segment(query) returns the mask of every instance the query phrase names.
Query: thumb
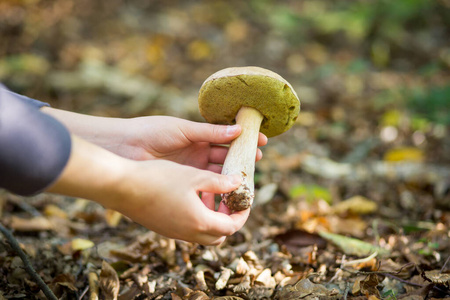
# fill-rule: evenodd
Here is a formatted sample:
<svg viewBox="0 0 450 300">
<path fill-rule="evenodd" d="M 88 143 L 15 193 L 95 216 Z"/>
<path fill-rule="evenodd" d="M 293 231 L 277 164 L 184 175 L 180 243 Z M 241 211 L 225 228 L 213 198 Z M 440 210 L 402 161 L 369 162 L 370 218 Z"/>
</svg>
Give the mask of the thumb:
<svg viewBox="0 0 450 300">
<path fill-rule="evenodd" d="M 200 123 L 192 122 L 193 126 L 185 127 L 183 130 L 184 135 L 191 141 L 196 142 L 206 142 L 218 144 L 231 142 L 231 141 L 241 134 L 241 127 L 238 125 L 219 125 L 204 123 Z"/>
<path fill-rule="evenodd" d="M 232 191 L 239 187 L 242 182 L 241 176 L 237 175 L 224 175 L 208 172 L 208 176 L 201 180 L 198 186 L 198 190 L 204 192 L 208 192 L 216 194 L 224 193 Z"/>
</svg>

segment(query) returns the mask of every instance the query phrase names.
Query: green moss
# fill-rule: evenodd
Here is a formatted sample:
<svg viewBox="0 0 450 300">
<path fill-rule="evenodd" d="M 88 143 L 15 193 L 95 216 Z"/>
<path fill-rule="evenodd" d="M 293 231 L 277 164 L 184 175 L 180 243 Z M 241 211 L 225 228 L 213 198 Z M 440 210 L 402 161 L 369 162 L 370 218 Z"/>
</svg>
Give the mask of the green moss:
<svg viewBox="0 0 450 300">
<path fill-rule="evenodd" d="M 208 122 L 219 124 L 234 124 L 236 114 L 242 106 L 254 107 L 262 113 L 264 117 L 261 127 L 261 132 L 270 137 L 278 135 L 286 131 L 293 125 L 300 111 L 300 103 L 289 86 L 282 82 L 271 77 L 262 75 L 238 75 L 211 80 L 205 83 L 199 93 L 199 108 L 202 115 Z"/>
</svg>

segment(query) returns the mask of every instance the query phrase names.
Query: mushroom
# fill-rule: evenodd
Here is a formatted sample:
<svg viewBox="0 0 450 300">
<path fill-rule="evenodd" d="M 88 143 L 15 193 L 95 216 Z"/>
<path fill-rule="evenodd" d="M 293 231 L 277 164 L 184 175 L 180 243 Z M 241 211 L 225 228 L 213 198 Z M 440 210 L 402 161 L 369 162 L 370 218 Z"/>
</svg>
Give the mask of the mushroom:
<svg viewBox="0 0 450 300">
<path fill-rule="evenodd" d="M 246 209 L 252 205 L 254 197 L 254 181 L 255 161 L 259 132 L 260 131 L 268 137 L 276 136 L 288 130 L 296 120 L 300 110 L 300 102 L 291 85 L 279 75 L 269 70 L 257 67 L 235 67 L 221 70 L 208 77 L 203 84 L 199 92 L 199 109 L 201 114 L 209 123 L 222 124 L 239 124 L 242 129 L 241 134 L 231 144 L 223 166 L 222 174 L 232 175 L 237 174 L 242 176 L 242 183 L 236 190 L 222 195 L 222 201 L 231 211 L 238 211 Z"/>
</svg>

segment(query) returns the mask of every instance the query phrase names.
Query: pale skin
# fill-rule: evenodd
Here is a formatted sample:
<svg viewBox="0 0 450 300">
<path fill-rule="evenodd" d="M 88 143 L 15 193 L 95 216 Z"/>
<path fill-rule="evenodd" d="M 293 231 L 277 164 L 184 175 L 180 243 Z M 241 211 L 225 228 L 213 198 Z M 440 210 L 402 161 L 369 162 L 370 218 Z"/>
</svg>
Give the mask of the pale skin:
<svg viewBox="0 0 450 300">
<path fill-rule="evenodd" d="M 43 106 L 42 111 L 54 117 L 66 125 L 72 135 L 72 151 L 67 165 L 57 180 L 47 191 L 65 195 L 86 198 L 97 202 L 106 207 L 120 212 L 149 229 L 171 238 L 208 245 L 218 245 L 243 226 L 249 215 L 249 210 L 232 213 L 221 203 L 216 211 L 214 195 L 231 191 L 238 187 L 241 180 L 239 176 L 219 175 L 229 148 L 220 145 L 228 144 L 240 134 L 241 128 L 237 126 L 214 125 L 205 123 L 198 123 L 171 117 L 156 116 L 125 119 L 89 116 Z M 262 146 L 267 143 L 267 138 L 261 133 L 257 145 Z M 262 154 L 259 148 L 255 154 L 256 160 L 261 159 Z"/>
</svg>

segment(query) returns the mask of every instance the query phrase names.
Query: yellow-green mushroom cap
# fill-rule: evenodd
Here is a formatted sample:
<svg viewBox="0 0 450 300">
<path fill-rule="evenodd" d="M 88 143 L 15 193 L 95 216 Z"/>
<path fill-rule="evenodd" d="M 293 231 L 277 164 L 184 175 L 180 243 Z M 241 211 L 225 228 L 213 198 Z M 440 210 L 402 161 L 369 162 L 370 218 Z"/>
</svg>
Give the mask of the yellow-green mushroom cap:
<svg viewBox="0 0 450 300">
<path fill-rule="evenodd" d="M 280 134 L 291 128 L 299 113 L 300 109 L 300 102 L 297 95 L 291 85 L 279 75 L 269 70 L 257 67 L 235 67 L 221 70 L 215 73 L 205 80 L 199 92 L 199 109 L 201 114 L 209 123 L 220 124 L 234 124 L 236 115 L 241 107 L 244 106 L 255 108 L 264 116 L 261 126 L 260 131 L 268 137 L 272 137 Z"/>
</svg>

